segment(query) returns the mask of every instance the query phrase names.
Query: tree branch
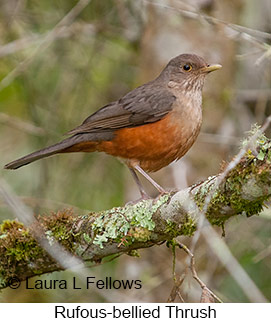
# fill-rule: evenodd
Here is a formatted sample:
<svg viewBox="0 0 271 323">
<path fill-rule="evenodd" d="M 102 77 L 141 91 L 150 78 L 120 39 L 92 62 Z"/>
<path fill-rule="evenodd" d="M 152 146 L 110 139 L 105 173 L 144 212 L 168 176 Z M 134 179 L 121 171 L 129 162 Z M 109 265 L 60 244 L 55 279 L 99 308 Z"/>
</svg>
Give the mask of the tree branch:
<svg viewBox="0 0 271 323">
<path fill-rule="evenodd" d="M 195 231 L 203 208 L 206 216 L 212 225 L 217 225 L 223 227 L 226 220 L 233 216 L 240 215 L 251 216 L 258 213 L 262 210 L 264 203 L 271 195 L 271 141 L 261 134 L 254 141 L 254 145 L 250 145 L 245 154 L 231 170 L 224 177 L 214 176 L 207 179 L 203 182 L 181 191 L 165 194 L 153 200 L 144 200 L 132 205 L 117 207 L 101 212 L 82 215 L 74 215 L 71 210 L 60 211 L 49 216 L 37 216 L 35 221 L 29 228 L 17 221 L 4 221 L 0 228 L 0 282 L 1 288 L 6 287 L 10 279 L 15 276 L 20 280 L 45 273 L 64 269 L 41 245 L 42 239 L 53 248 L 60 244 L 70 254 L 85 262 L 101 263 L 106 256 L 125 254 L 136 255 L 137 249 L 150 247 L 181 235 L 192 236 Z M 210 195 L 211 199 L 206 207 L 205 201 Z"/>
</svg>

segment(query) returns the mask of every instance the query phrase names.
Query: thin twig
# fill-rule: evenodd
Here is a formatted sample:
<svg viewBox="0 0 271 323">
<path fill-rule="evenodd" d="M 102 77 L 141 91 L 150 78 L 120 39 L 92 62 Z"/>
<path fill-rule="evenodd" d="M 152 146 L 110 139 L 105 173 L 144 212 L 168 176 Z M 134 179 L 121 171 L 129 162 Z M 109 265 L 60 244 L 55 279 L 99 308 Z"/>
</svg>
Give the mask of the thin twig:
<svg viewBox="0 0 271 323">
<path fill-rule="evenodd" d="M 271 47 L 269 44 L 268 47 L 264 53 L 256 60 L 255 65 L 258 66 L 266 59 L 271 57 Z"/>
<path fill-rule="evenodd" d="M 174 285 L 172 289 L 168 298 L 167 303 L 171 303 L 175 301 L 175 300 L 178 295 L 180 299 L 183 303 L 185 302 L 181 294 L 180 289 L 181 286 L 185 278 L 186 274 L 184 273 L 179 277 L 178 278 L 175 274 Z"/>
<path fill-rule="evenodd" d="M 179 247 L 182 249 L 189 255 L 190 259 L 190 263 L 189 267 L 191 271 L 193 277 L 198 283 L 204 292 L 204 290 L 207 290 L 208 292 L 217 302 L 222 303 L 222 300 L 211 291 L 206 285 L 199 277 L 196 271 L 195 266 L 195 261 L 193 253 L 190 251 L 188 247 L 181 243 L 179 243 Z"/>
<path fill-rule="evenodd" d="M 267 43 L 257 38 L 263 38 L 267 40 L 267 41 L 271 39 L 271 35 L 270 33 L 257 30 L 243 26 L 226 22 L 226 21 L 198 12 L 183 9 L 174 7 L 164 4 L 153 1 L 147 0 L 141 0 L 144 2 L 159 7 L 174 11 L 180 13 L 182 16 L 193 19 L 205 19 L 203 20 L 212 25 L 219 25 L 229 29 L 238 33 L 243 39 L 256 44 L 263 49 L 266 50 Z"/>
<path fill-rule="evenodd" d="M 60 22 L 58 22 L 55 26 L 41 41 L 39 45 L 33 52 L 32 55 L 27 58 L 23 61 L 18 64 L 10 73 L 1 80 L 0 85 L 0 91 L 2 90 L 11 84 L 13 80 L 29 66 L 37 55 L 47 49 L 47 48 L 58 35 L 61 32 L 63 32 L 63 28 L 71 24 L 74 20 L 81 12 L 92 0 L 80 0 L 67 14 L 67 15 L 62 18 Z"/>
<path fill-rule="evenodd" d="M 1 46 L 0 47 L 0 57 L 2 57 L 13 54 L 19 51 L 29 48 L 33 46 L 40 46 L 52 31 L 48 31 L 42 34 L 36 34 L 27 36 L 10 42 Z M 79 22 L 73 22 L 70 26 L 66 26 L 58 27 L 57 33 L 54 33 L 50 41 L 54 41 L 60 38 L 66 38 L 74 34 L 82 33 L 92 35 L 96 33 L 96 27 L 94 24 Z"/>
<path fill-rule="evenodd" d="M 6 125 L 12 126 L 27 133 L 39 136 L 43 136 L 47 133 L 46 132 L 43 128 L 38 127 L 34 125 L 29 122 L 27 122 L 15 117 L 7 115 L 6 113 L 1 113 L 0 111 L 0 123 L 4 123 Z"/>
</svg>

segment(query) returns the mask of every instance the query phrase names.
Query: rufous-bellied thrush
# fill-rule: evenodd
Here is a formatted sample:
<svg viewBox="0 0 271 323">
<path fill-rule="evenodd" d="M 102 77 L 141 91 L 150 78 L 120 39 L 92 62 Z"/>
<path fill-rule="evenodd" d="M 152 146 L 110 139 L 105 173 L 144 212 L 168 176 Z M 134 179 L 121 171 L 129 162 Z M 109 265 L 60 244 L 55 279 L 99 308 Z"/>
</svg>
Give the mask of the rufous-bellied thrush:
<svg viewBox="0 0 271 323">
<path fill-rule="evenodd" d="M 69 132 L 70 137 L 58 143 L 32 153 L 5 165 L 5 169 L 16 169 L 39 159 L 60 153 L 75 152 L 87 152 L 100 151 L 122 158 L 126 163 L 131 171 L 143 198 L 147 196 L 137 176 L 135 170 L 139 172 L 154 185 L 160 193 L 164 192 L 163 188 L 154 181 L 146 172 L 156 171 L 179 159 L 188 151 L 195 141 L 199 133 L 202 121 L 202 90 L 205 78 L 208 73 L 221 68 L 221 65 L 208 65 L 203 58 L 193 54 L 182 54 L 170 60 L 159 76 L 155 79 L 133 90 L 118 100 L 108 104 L 91 115 L 79 126 Z"/>
</svg>

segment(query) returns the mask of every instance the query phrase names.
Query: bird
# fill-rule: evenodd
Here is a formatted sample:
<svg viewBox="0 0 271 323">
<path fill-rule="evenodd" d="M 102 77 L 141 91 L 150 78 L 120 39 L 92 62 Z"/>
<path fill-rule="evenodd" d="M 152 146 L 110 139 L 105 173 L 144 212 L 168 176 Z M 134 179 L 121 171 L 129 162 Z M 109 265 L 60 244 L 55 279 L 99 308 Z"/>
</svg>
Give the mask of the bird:
<svg viewBox="0 0 271 323">
<path fill-rule="evenodd" d="M 78 126 L 67 133 L 69 137 L 55 144 L 29 154 L 5 165 L 4 169 L 16 169 L 40 159 L 56 154 L 74 152 L 103 152 L 118 157 L 126 163 L 139 189 L 142 199 L 149 197 L 139 179 L 137 172 L 144 176 L 161 194 L 165 192 L 164 188 L 154 181 L 148 173 L 157 171 L 184 156 L 194 143 L 200 131 L 202 120 L 202 91 L 206 75 L 221 68 L 220 64 L 208 65 L 203 58 L 195 54 L 181 54 L 171 59 L 162 71 L 156 78 L 134 89 L 119 99 L 102 107 L 88 117 Z"/>
</svg>

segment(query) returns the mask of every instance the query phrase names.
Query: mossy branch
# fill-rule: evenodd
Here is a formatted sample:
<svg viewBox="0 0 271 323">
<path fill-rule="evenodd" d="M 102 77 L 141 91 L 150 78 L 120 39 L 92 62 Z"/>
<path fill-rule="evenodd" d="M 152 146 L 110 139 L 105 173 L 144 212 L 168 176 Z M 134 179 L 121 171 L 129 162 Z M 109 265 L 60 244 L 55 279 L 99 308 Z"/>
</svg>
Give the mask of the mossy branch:
<svg viewBox="0 0 271 323">
<path fill-rule="evenodd" d="M 213 225 L 223 225 L 226 220 L 233 216 L 242 215 L 251 216 L 260 212 L 271 193 L 271 141 L 262 134 L 255 142 L 254 147 L 248 150 L 236 165 L 224 177 L 214 176 L 209 178 L 203 182 L 181 191 L 163 195 L 153 200 L 145 200 L 132 205 L 121 207 L 116 207 L 106 211 L 81 215 L 75 215 L 69 210 L 60 211 L 49 216 L 38 216 L 36 221 L 29 229 L 17 221 L 4 221 L 0 228 L 0 282 L 1 288 L 5 287 L 11 277 L 16 276 L 19 280 L 24 280 L 29 277 L 63 269 L 60 264 L 43 249 L 35 238 L 37 232 L 43 231 L 43 237 L 54 249 L 54 244 L 59 243 L 71 254 L 86 262 L 101 263 L 106 256 L 124 253 L 135 255 L 137 249 L 150 247 L 181 235 L 192 236 L 196 229 L 201 210 L 205 208 L 205 215 Z M 207 208 L 205 204 L 209 195 L 210 201 Z"/>
</svg>

